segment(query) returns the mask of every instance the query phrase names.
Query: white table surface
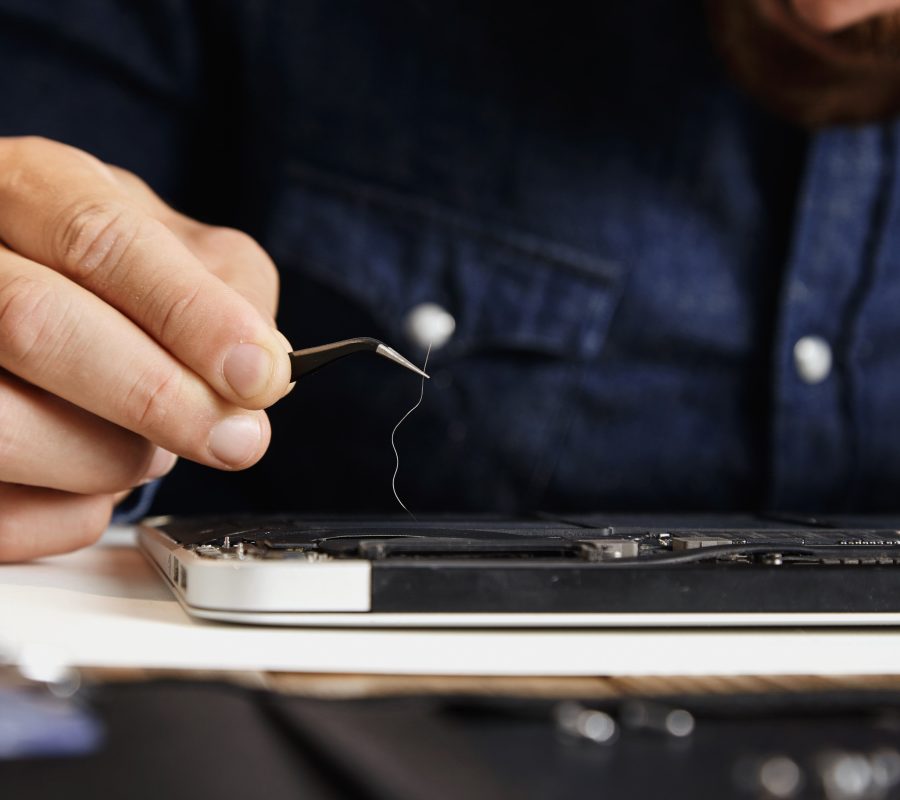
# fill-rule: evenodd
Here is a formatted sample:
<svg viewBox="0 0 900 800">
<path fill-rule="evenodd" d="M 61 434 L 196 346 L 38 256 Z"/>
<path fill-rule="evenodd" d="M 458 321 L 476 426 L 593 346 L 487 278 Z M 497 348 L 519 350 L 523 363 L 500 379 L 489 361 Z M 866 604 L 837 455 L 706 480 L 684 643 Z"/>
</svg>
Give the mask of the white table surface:
<svg viewBox="0 0 900 800">
<path fill-rule="evenodd" d="M 745 630 L 599 630 L 519 631 L 314 629 L 257 627 L 200 622 L 188 616 L 135 546 L 130 528 L 112 529 L 97 546 L 78 552 L 20 565 L 0 565 L 0 648 L 16 656 L 25 652 L 45 652 L 77 666 L 223 670 L 271 670 L 301 672 L 444 675 L 617 675 L 864 675 L 900 673 L 900 630 L 894 628 Z"/>
</svg>

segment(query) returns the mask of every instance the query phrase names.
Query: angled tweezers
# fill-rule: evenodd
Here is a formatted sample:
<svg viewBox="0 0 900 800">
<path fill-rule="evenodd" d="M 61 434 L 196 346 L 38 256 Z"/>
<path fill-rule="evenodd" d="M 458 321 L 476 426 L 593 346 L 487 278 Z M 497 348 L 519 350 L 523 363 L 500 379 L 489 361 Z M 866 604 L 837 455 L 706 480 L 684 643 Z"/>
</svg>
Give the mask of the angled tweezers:
<svg viewBox="0 0 900 800">
<path fill-rule="evenodd" d="M 292 365 L 291 382 L 295 381 L 300 377 L 315 371 L 336 360 L 356 352 L 365 351 L 373 352 L 399 364 L 425 378 L 430 378 L 427 374 L 409 361 L 392 348 L 373 338 L 365 337 L 359 337 L 294 351 L 289 354 Z"/>
</svg>

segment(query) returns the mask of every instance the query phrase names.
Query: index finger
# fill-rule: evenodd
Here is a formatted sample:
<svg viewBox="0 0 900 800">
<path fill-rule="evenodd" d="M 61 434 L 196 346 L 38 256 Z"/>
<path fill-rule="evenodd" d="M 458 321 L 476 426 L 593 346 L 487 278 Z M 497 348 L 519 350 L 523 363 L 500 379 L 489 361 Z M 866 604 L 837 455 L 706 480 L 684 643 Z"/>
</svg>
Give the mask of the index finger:
<svg viewBox="0 0 900 800">
<path fill-rule="evenodd" d="M 249 236 L 235 229 L 204 224 L 181 213 L 164 203 L 140 177 L 119 167 L 105 165 L 121 185 L 127 187 L 132 196 L 140 200 L 147 212 L 167 225 L 203 264 L 206 269 L 237 291 L 255 307 L 269 324 L 274 327 L 278 300 L 279 276 L 274 264 L 262 247 Z M 288 344 L 285 349 L 292 350 Z"/>
<path fill-rule="evenodd" d="M 256 409 L 270 405 L 285 395 L 290 379 L 289 357 L 276 331 L 248 300 L 211 273 L 165 223 L 147 213 L 144 203 L 131 199 L 102 164 L 73 148 L 43 140 L 26 139 L 5 143 L 0 158 L 0 238 L 22 255 L 57 270 L 128 316 L 181 362 L 206 380 L 222 397 L 245 408 Z"/>
<path fill-rule="evenodd" d="M 209 385 L 112 306 L 57 272 L 0 246 L 0 366 L 27 382 L 134 433 L 178 455 L 221 469 L 240 469 L 258 461 L 268 444 L 270 429 L 264 412 L 239 409 L 216 394 Z"/>
</svg>

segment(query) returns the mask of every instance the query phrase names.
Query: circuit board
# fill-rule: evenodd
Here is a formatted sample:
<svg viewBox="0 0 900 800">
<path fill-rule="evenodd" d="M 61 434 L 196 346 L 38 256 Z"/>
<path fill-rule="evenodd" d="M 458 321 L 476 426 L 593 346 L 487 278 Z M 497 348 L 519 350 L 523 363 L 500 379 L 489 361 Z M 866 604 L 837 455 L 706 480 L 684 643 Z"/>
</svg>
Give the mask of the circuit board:
<svg viewBox="0 0 900 800">
<path fill-rule="evenodd" d="M 217 559 L 364 559 L 372 561 L 414 560 L 463 561 L 528 560 L 643 568 L 715 562 L 733 565 L 895 565 L 900 563 L 900 526 L 887 519 L 821 519 L 741 517 L 637 517 L 617 515 L 509 519 L 432 517 L 424 520 L 337 518 L 248 517 L 160 520 L 157 524 L 171 537 L 201 557 Z"/>
<path fill-rule="evenodd" d="M 282 623 L 278 612 L 345 610 L 373 613 L 388 621 L 396 614 L 541 614 L 596 615 L 688 620 L 738 614 L 764 625 L 766 615 L 819 624 L 845 624 L 850 615 L 869 624 L 900 624 L 900 525 L 890 518 L 810 518 L 790 516 L 650 516 L 593 514 L 576 516 L 536 515 L 524 518 L 434 516 L 426 519 L 292 516 L 262 517 L 161 518 L 146 521 L 144 543 L 151 558 L 185 603 L 210 616 L 216 607 L 231 612 L 267 609 L 273 613 L 255 621 Z"/>
</svg>

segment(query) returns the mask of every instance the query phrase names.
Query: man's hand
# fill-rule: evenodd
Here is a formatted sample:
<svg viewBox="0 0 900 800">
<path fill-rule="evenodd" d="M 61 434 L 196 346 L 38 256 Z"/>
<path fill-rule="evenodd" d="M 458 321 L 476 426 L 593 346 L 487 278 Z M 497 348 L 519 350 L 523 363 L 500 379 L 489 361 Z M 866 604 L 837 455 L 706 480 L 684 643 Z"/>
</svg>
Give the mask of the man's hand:
<svg viewBox="0 0 900 800">
<path fill-rule="evenodd" d="M 174 212 L 134 175 L 108 166 L 79 150 L 40 138 L 0 138 L 0 561 L 18 560 L 75 548 L 93 541 L 107 525 L 116 495 L 170 471 L 178 455 L 220 469 L 240 469 L 256 463 L 268 445 L 271 430 L 262 409 L 282 398 L 289 386 L 288 344 L 274 326 L 278 279 L 273 263 L 253 240 L 237 231 L 203 225 Z"/>
</svg>

